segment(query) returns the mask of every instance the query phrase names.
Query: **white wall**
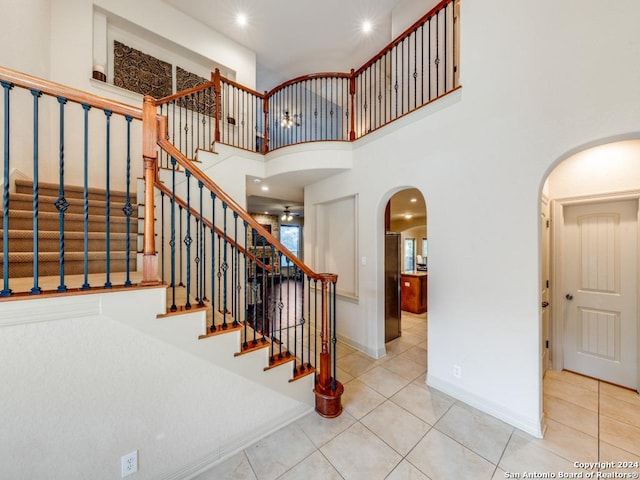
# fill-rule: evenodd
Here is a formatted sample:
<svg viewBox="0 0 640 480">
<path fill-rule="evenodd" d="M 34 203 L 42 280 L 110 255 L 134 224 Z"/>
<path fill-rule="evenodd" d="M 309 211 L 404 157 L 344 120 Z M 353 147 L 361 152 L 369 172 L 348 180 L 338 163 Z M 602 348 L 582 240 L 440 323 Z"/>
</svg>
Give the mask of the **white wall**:
<svg viewBox="0 0 640 480">
<path fill-rule="evenodd" d="M 139 452 L 139 470 L 132 479 L 182 478 L 209 463 L 252 441 L 260 429 L 262 435 L 282 424 L 283 414 L 298 410 L 299 403 L 137 330 L 133 325 L 141 320 L 162 322 L 154 317 L 164 306 L 164 290 L 155 289 L 31 300 L 28 306 L 6 301 L 0 305 L 0 425 L 0 479 L 99 480 L 120 478 L 120 457 L 135 450 Z M 115 309 L 109 302 L 116 302 L 118 312 L 130 312 L 116 318 L 104 313 Z M 21 318 L 12 325 L 5 324 L 12 316 Z M 240 410 L 243 415 L 228 415 L 223 412 Z"/>
<path fill-rule="evenodd" d="M 640 34 L 632 19 L 640 13 L 640 3 L 626 0 L 613 11 L 596 0 L 581 2 L 579 11 L 574 2 L 513 2 L 468 0 L 461 2 L 461 90 L 355 144 L 353 170 L 306 188 L 306 206 L 358 194 L 359 202 L 357 258 L 377 259 L 359 267 L 359 304 L 343 301 L 338 305 L 338 331 L 372 355 L 384 350 L 383 257 L 383 217 L 385 203 L 395 191 L 410 185 L 421 190 L 429 207 L 429 383 L 534 434 L 541 434 L 539 323 L 539 207 L 541 186 L 551 168 L 570 151 L 615 137 L 640 137 L 640 121 L 635 106 L 640 100 L 640 64 L 629 60 L 637 56 Z M 462 379 L 452 377 L 453 364 L 462 366 Z M 308 232 L 316 219 L 306 215 Z"/>
</svg>

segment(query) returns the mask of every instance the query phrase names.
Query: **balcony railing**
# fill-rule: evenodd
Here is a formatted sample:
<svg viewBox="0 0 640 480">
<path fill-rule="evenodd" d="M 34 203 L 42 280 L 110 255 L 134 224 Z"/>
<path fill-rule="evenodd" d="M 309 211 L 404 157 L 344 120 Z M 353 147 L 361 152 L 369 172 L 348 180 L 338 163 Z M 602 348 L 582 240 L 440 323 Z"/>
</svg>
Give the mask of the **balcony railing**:
<svg viewBox="0 0 640 480">
<path fill-rule="evenodd" d="M 263 94 L 247 88 L 221 76 L 219 71 L 214 72 L 209 83 L 157 101 L 158 113 L 168 116 L 168 138 L 187 158 L 194 159 L 199 149 L 211 150 L 215 142 L 262 153 L 295 144 L 319 141 L 354 141 L 459 88 L 459 51 L 458 20 L 459 0 L 443 0 L 359 69 L 346 73 L 325 73 L 302 76 L 286 82 Z M 170 168 L 167 155 L 159 161 L 163 167 Z"/>
</svg>

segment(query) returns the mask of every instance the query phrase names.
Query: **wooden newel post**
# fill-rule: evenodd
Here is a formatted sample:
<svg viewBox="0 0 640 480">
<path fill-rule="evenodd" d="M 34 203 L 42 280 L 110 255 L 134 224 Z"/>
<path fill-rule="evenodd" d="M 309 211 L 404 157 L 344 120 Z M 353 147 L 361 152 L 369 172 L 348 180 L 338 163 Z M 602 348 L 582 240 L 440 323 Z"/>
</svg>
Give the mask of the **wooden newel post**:
<svg viewBox="0 0 640 480">
<path fill-rule="evenodd" d="M 331 377 L 331 356 L 329 350 L 329 329 L 329 319 L 330 315 L 329 306 L 329 282 L 335 281 L 336 275 L 325 274 L 321 279 L 322 290 L 321 293 L 321 351 L 319 361 L 319 370 L 317 380 L 314 391 L 316 400 L 315 405 L 315 409 L 321 416 L 331 418 L 339 416 L 342 412 L 341 397 L 344 390 L 343 385 L 334 378 Z"/>
<path fill-rule="evenodd" d="M 350 88 L 349 90 L 351 102 L 351 112 L 349 140 L 354 142 L 356 138 L 355 129 L 355 104 L 356 84 L 356 80 L 355 73 L 354 69 L 351 69 L 350 82 Z"/>
<path fill-rule="evenodd" d="M 157 110 L 153 97 L 146 95 L 144 99 L 143 108 L 143 151 L 145 194 L 144 231 L 143 272 L 142 285 L 148 285 L 159 284 L 158 275 L 158 264 L 155 246 L 154 184 L 157 173 Z"/>
</svg>

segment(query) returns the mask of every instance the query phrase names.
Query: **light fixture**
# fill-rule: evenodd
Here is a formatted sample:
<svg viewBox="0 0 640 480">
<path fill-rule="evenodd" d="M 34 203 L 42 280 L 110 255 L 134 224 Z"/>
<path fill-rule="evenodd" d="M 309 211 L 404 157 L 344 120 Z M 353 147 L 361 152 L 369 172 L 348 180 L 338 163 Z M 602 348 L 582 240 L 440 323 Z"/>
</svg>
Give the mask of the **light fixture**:
<svg viewBox="0 0 640 480">
<path fill-rule="evenodd" d="M 280 217 L 282 221 L 290 221 L 294 218 L 293 217 L 290 210 L 289 211 L 289 206 L 285 206 L 285 209 L 281 217 Z"/>
<path fill-rule="evenodd" d="M 411 198 L 410 201 L 411 203 L 415 203 L 417 202 L 417 198 Z"/>
<path fill-rule="evenodd" d="M 299 121 L 301 116 L 300 114 L 296 114 L 290 115 L 288 111 L 285 111 L 282 117 L 281 123 L 281 127 L 288 129 L 293 127 L 294 126 L 300 126 L 300 125 Z"/>
<path fill-rule="evenodd" d="M 262 191 L 268 191 L 269 189 L 270 188 L 266 185 L 263 185 L 261 188 Z"/>
<path fill-rule="evenodd" d="M 372 22 L 368 20 L 364 20 L 362 24 L 362 32 L 366 34 L 371 32 L 373 25 L 372 27 Z"/>
<path fill-rule="evenodd" d="M 246 26 L 247 22 L 247 16 L 243 13 L 238 13 L 236 17 L 236 22 L 239 26 L 243 27 Z"/>
<path fill-rule="evenodd" d="M 404 218 L 408 220 L 412 218 L 414 216 L 411 214 L 406 214 L 405 213 Z"/>
</svg>

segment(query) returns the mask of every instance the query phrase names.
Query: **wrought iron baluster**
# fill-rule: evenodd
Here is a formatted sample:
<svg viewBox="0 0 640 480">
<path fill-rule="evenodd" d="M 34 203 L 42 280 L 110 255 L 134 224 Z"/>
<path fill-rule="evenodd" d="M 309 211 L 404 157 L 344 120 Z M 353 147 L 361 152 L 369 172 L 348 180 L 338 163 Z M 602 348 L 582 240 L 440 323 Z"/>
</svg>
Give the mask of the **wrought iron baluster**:
<svg viewBox="0 0 640 480">
<path fill-rule="evenodd" d="M 198 237 L 200 240 L 200 244 L 199 255 L 196 259 L 196 263 L 198 270 L 198 279 L 199 277 L 198 286 L 198 306 L 203 307 L 204 305 L 204 289 L 203 285 L 204 277 L 203 266 L 204 268 L 203 253 L 204 245 L 205 241 L 204 236 L 204 221 L 202 213 L 203 211 L 203 182 L 198 181 L 200 208 L 199 214 L 200 226 L 198 233 Z"/>
<path fill-rule="evenodd" d="M 106 225 L 105 235 L 106 249 L 106 275 L 104 288 L 113 288 L 110 279 L 110 228 L 111 230 L 110 221 L 110 145 L 111 125 L 110 123 L 112 111 L 108 110 L 104 110 L 106 121 L 106 192 L 105 199 L 106 207 L 105 205 Z"/>
<path fill-rule="evenodd" d="M 161 206 L 161 247 L 160 251 L 161 257 L 161 279 L 164 284 L 165 280 L 165 210 L 164 199 L 165 195 L 164 191 L 160 191 L 161 201 L 160 200 Z"/>
<path fill-rule="evenodd" d="M 42 291 L 39 286 L 38 277 L 38 248 L 39 226 L 39 220 L 38 216 L 39 212 L 39 177 L 38 173 L 39 161 L 39 102 L 42 92 L 33 89 L 30 90 L 33 97 L 33 189 L 33 272 L 33 286 L 30 292 L 32 294 L 40 294 Z"/>
<path fill-rule="evenodd" d="M 177 311 L 176 300 L 176 286 L 175 282 L 176 258 L 176 254 L 175 250 L 176 244 L 176 215 L 175 186 L 176 180 L 175 176 L 176 170 L 176 160 L 172 155 L 171 159 L 172 171 L 171 205 L 171 231 L 170 235 L 171 259 L 171 278 L 172 300 L 170 311 L 174 312 Z"/>
<path fill-rule="evenodd" d="M 227 260 L 228 245 L 227 226 L 227 210 L 228 206 L 226 202 L 222 202 L 223 214 L 223 227 L 224 247 L 223 251 L 222 274 L 223 278 L 222 282 L 223 294 L 222 302 L 223 312 L 223 328 L 227 329 L 227 319 L 226 319 L 228 311 L 227 298 L 228 276 L 227 274 L 229 266 Z"/>
<path fill-rule="evenodd" d="M 191 279 L 191 246 L 192 242 L 191 231 L 191 217 L 190 194 L 190 184 L 191 172 L 185 169 L 187 195 L 186 220 L 186 231 L 184 239 L 184 243 L 186 247 L 186 301 L 184 308 L 188 310 L 191 309 L 190 297 Z"/>
<path fill-rule="evenodd" d="M 10 186 L 9 182 L 10 166 L 10 91 L 13 87 L 13 84 L 4 81 L 0 81 L 2 87 L 4 92 L 4 114 L 3 118 L 4 130 L 3 161 L 4 180 L 3 183 L 3 287 L 0 296 L 5 297 L 9 296 L 13 293 L 9 286 L 9 194 Z"/>
<path fill-rule="evenodd" d="M 64 215 L 69 206 L 68 202 L 64 196 L 64 117 L 64 109 L 67 99 L 63 97 L 57 97 L 59 105 L 59 194 L 54 204 L 59 214 L 59 268 L 60 282 L 57 291 L 61 293 L 67 291 L 67 287 L 64 283 L 64 256 L 65 252 L 64 245 Z"/>
<path fill-rule="evenodd" d="M 305 325 L 306 321 L 305 316 L 305 282 L 304 284 L 305 274 L 301 271 L 297 271 L 297 275 L 301 275 L 300 283 L 301 293 L 301 311 L 300 322 L 301 330 L 300 335 L 301 341 L 300 356 L 301 362 L 300 369 L 302 372 L 305 368 L 305 364 L 304 360 L 305 350 L 304 338 L 305 332 Z"/>
<path fill-rule="evenodd" d="M 318 362 L 317 334 L 318 318 L 318 309 L 317 286 L 318 280 L 314 278 L 314 337 L 314 358 L 316 366 Z M 322 331 L 321 334 L 322 337 Z"/>
<path fill-rule="evenodd" d="M 83 262 L 84 282 L 81 288 L 83 290 L 88 290 L 90 286 L 88 279 L 89 268 L 88 265 L 89 227 L 89 213 L 88 174 L 89 156 L 88 152 L 89 146 L 89 135 L 88 137 L 89 127 L 88 116 L 91 106 L 87 104 L 82 104 L 83 109 L 84 121 L 83 168 L 83 237 L 84 241 L 83 254 Z"/>
<path fill-rule="evenodd" d="M 244 232 L 244 302 L 243 313 L 244 335 L 244 339 L 243 346 L 245 349 L 248 345 L 247 340 L 247 324 L 248 294 L 247 290 L 248 274 L 248 257 L 247 259 L 248 251 L 248 222 L 243 220 Z"/>
<path fill-rule="evenodd" d="M 200 219 L 199 215 L 194 215 L 196 236 L 195 257 L 194 256 L 196 284 L 195 289 L 195 295 L 194 299 L 198 306 L 200 306 L 200 279 L 199 272 L 200 260 L 199 256 L 200 250 L 200 235 L 199 237 L 200 229 Z"/>
<path fill-rule="evenodd" d="M 212 217 L 211 240 L 211 290 L 212 324 L 209 331 L 213 332 L 216 331 L 215 320 L 216 305 L 215 304 L 215 277 L 216 273 L 215 268 L 215 236 L 216 220 L 215 222 L 216 212 L 215 203 L 216 195 L 214 192 L 210 192 L 210 194 L 212 205 Z M 218 304 L 219 307 L 219 301 Z"/>
<path fill-rule="evenodd" d="M 179 247 L 179 282 L 178 286 L 184 286 L 183 279 L 183 250 L 181 244 Z M 181 204 L 178 204 L 179 212 L 178 210 L 179 216 L 179 237 L 181 242 L 183 238 L 183 217 L 182 212 L 183 208 Z M 174 187 L 175 189 L 175 184 Z"/>
<path fill-rule="evenodd" d="M 315 327 L 315 318 L 312 322 L 311 309 L 311 277 L 306 276 L 307 280 L 307 322 L 308 320 L 307 333 L 308 336 L 307 341 L 307 367 L 312 369 L 311 356 L 311 339 L 312 331 Z M 316 363 L 315 358 L 315 349 L 314 351 L 314 358 L 313 365 L 317 364 Z"/>
<path fill-rule="evenodd" d="M 238 254 L 238 213 L 234 211 L 233 213 L 234 221 L 234 242 L 232 246 L 232 288 L 232 309 L 233 325 L 236 326 L 239 324 L 238 319 L 238 302 L 240 290 L 239 276 L 238 273 L 239 268 L 238 261 L 239 261 Z"/>
<path fill-rule="evenodd" d="M 334 281 L 330 283 L 330 288 L 332 291 L 332 304 L 333 308 L 331 314 L 330 329 L 332 333 L 331 335 L 332 361 L 333 372 L 332 379 L 332 384 L 331 388 L 335 391 L 337 387 L 337 354 L 336 345 L 337 341 L 336 334 L 336 323 L 337 319 L 336 310 L 336 282 Z"/>
<path fill-rule="evenodd" d="M 264 344 L 265 340 L 266 342 L 265 331 L 267 331 L 266 325 L 271 329 L 271 322 L 267 323 L 269 321 L 268 316 L 268 309 L 272 300 L 270 297 L 268 287 L 269 278 L 273 276 L 269 272 L 265 264 L 263 268 L 262 285 L 262 315 L 261 322 L 262 326 L 261 331 L 261 340 Z M 261 250 L 262 254 L 262 262 L 265 263 L 265 258 L 269 258 L 265 255 L 266 249 L 266 240 L 263 236 L 261 239 L 262 246 Z M 273 343 L 271 346 L 271 357 L 273 357 Z M 274 268 L 270 261 L 266 263 L 270 263 L 270 267 Z"/>
<path fill-rule="evenodd" d="M 444 4 L 444 39 L 443 37 L 444 42 L 443 55 L 444 53 L 444 89 L 443 93 L 446 93 L 447 89 L 448 64 L 447 59 L 448 42 L 447 29 L 448 20 L 447 17 L 447 8 L 448 4 Z"/>
</svg>

